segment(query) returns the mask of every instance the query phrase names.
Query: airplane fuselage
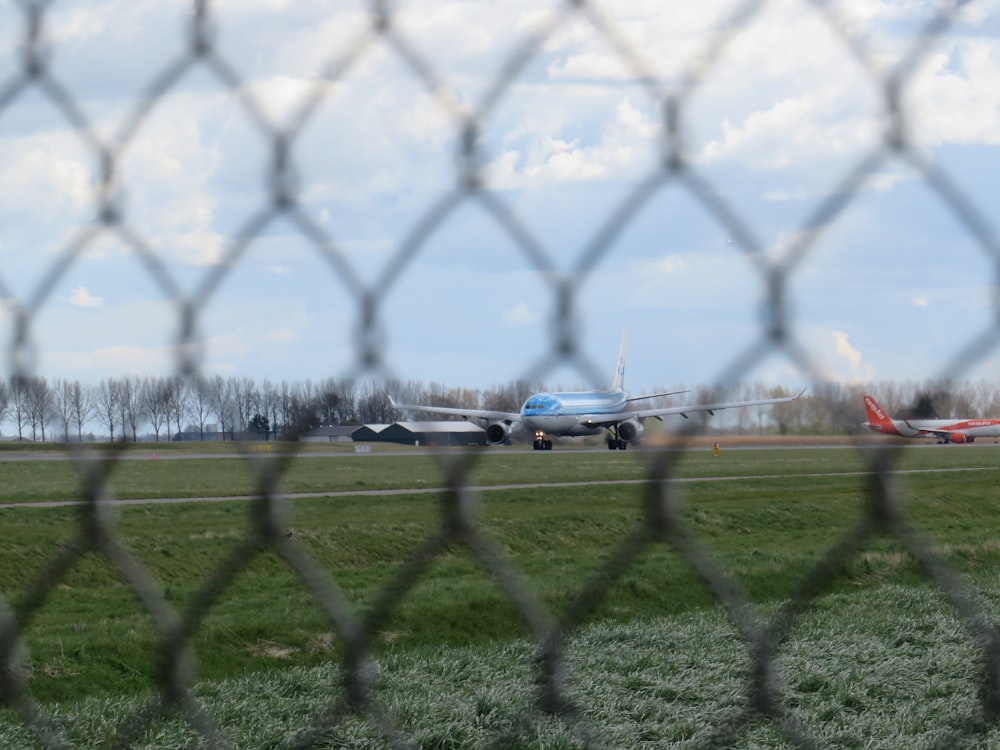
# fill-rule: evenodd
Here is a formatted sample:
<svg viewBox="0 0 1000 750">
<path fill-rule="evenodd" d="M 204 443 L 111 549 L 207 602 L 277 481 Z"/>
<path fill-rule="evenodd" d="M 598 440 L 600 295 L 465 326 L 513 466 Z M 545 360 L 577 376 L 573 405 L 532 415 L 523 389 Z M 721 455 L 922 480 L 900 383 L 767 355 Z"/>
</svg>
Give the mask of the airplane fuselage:
<svg viewBox="0 0 1000 750">
<path fill-rule="evenodd" d="M 941 438 L 953 436 L 956 442 L 972 442 L 972 439 L 988 437 L 1000 437 L 1000 420 L 988 419 L 952 420 L 943 419 L 917 420 L 891 419 L 891 427 L 887 430 L 885 425 L 866 423 L 867 427 L 872 431 L 912 438 L 919 437 L 937 437 Z M 957 436 L 963 436 L 965 440 L 959 441 Z"/>
<path fill-rule="evenodd" d="M 627 396 L 624 391 L 587 391 L 581 392 L 540 393 L 533 395 L 526 400 L 520 412 L 522 425 L 528 430 L 555 436 L 584 436 L 600 434 L 608 420 L 618 417 L 626 419 Z"/>
<path fill-rule="evenodd" d="M 871 396 L 865 395 L 864 401 L 869 420 L 863 424 L 870 430 L 884 434 L 910 438 L 935 438 L 942 442 L 961 443 L 972 443 L 978 438 L 1000 438 L 1000 420 L 996 419 L 891 419 Z"/>
</svg>

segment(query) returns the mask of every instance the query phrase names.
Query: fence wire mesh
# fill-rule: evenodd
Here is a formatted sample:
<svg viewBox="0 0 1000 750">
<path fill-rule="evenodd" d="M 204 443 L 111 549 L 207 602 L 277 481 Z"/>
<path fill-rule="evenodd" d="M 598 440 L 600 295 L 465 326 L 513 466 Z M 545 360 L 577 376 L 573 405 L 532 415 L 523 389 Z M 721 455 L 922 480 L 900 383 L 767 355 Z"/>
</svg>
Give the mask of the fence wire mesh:
<svg viewBox="0 0 1000 750">
<path fill-rule="evenodd" d="M 725 198 L 689 155 L 684 120 L 688 109 L 733 41 L 772 4 L 766 0 L 737 3 L 674 81 L 666 82 L 614 20 L 614 13 L 589 0 L 574 0 L 548 9 L 511 49 L 481 99 L 470 107 L 440 93 L 448 89 L 431 56 L 396 23 L 398 8 L 383 0 L 371 1 L 369 25 L 334 51 L 286 125 L 277 125 L 219 46 L 215 2 L 194 1 L 177 57 L 158 72 L 110 138 L 104 138 L 50 64 L 58 51 L 48 26 L 58 3 L 42 0 L 20 0 L 12 5 L 23 26 L 19 68 L 0 84 L 0 124 L 32 92 L 53 104 L 99 166 L 93 220 L 78 228 L 37 286 L 20 300 L 0 273 L 0 294 L 10 302 L 16 324 L 6 363 L 15 380 L 37 374 L 32 327 L 80 255 L 109 234 L 134 251 L 155 285 L 175 304 L 179 336 L 171 343 L 176 373 L 191 380 L 204 374 L 199 326 L 223 281 L 238 267 L 248 248 L 280 217 L 293 225 L 351 296 L 356 308 L 354 362 L 349 374 L 392 375 L 385 363 L 384 304 L 426 249 L 428 238 L 466 203 L 476 202 L 506 235 L 546 285 L 553 299 L 550 350 L 534 374 L 565 362 L 600 380 L 578 345 L 582 287 L 646 203 L 665 186 L 687 193 L 727 232 L 755 269 L 765 308 L 758 339 L 731 362 L 720 380 L 730 382 L 776 351 L 807 372 L 819 371 L 798 334 L 785 299 L 799 267 L 879 167 L 895 159 L 910 166 L 998 272 L 1000 248 L 990 222 L 961 184 L 913 144 L 904 96 L 916 70 L 970 2 L 944 3 L 913 37 L 907 51 L 889 69 L 834 3 L 802 0 L 842 41 L 845 61 L 866 71 L 882 109 L 880 142 L 842 169 L 842 176 L 801 226 L 788 250 L 777 258 L 754 233 L 753 222 Z M 569 687 L 566 640 L 603 601 L 612 587 L 651 545 L 666 545 L 685 559 L 735 623 L 753 669 L 744 709 L 714 727 L 704 747 L 730 747 L 753 722 L 770 722 L 793 747 L 821 746 L 786 703 L 776 671 L 783 639 L 864 543 L 882 534 L 898 541 L 966 624 L 981 649 L 980 709 L 959 726 L 948 728 L 941 745 L 971 744 L 992 728 L 1000 710 L 1000 642 L 996 628 L 958 577 L 909 524 L 902 508 L 905 493 L 893 479 L 900 454 L 890 451 L 863 453 L 871 476 L 865 495 L 866 515 L 803 576 L 799 590 L 771 617 L 764 620 L 682 519 L 676 473 L 685 439 L 701 428 L 693 421 L 668 448 L 649 453 L 648 483 L 636 491 L 644 518 L 559 617 L 554 615 L 477 521 L 478 494 L 469 482 L 475 454 L 441 455 L 445 492 L 437 531 L 415 550 L 368 610 L 358 610 L 337 587 L 335 571 L 325 570 L 287 531 L 281 482 L 293 455 L 250 456 L 256 495 L 248 505 L 249 534 L 206 579 L 193 603 L 180 612 L 165 598 L 150 572 L 120 543 L 109 505 L 115 486 L 115 456 L 73 452 L 81 478 L 80 511 L 75 539 L 49 560 L 27 595 L 14 607 L 0 597 L 0 695 L 44 748 L 72 747 L 67 733 L 33 694 L 22 666 L 31 623 L 69 570 L 87 554 L 100 554 L 133 590 L 157 631 L 162 665 L 158 695 L 109 731 L 109 746 L 132 747 L 164 715 L 181 715 L 207 747 L 230 747 L 225 726 L 194 697 L 194 676 L 198 659 L 192 641 L 227 587 L 265 550 L 275 553 L 301 578 L 346 649 L 342 686 L 325 716 L 315 717 L 283 742 L 288 747 L 326 747 L 343 717 L 360 713 L 377 728 L 387 747 L 411 747 L 413 740 L 381 701 L 375 681 L 373 640 L 405 594 L 413 590 L 436 556 L 451 545 L 463 546 L 482 564 L 526 622 L 537 648 L 535 704 L 494 741 L 495 746 L 515 746 L 535 716 L 553 716 L 568 725 L 580 747 L 602 747 L 601 734 Z M 600 38 L 662 113 L 662 153 L 595 233 L 567 273 L 488 180 L 482 133 L 525 70 L 550 39 L 571 23 L 582 23 Z M 454 128 L 460 144 L 452 189 L 437 197 L 395 248 L 391 261 L 367 284 L 325 229 L 303 210 L 295 144 L 336 85 L 378 47 L 393 55 Z M 149 119 L 192 70 L 200 70 L 226 89 L 268 150 L 268 196 L 245 221 L 192 294 L 188 294 L 124 206 L 122 159 Z M 950 362 L 943 376 L 961 375 L 993 349 L 1000 327 L 993 322 Z"/>
</svg>

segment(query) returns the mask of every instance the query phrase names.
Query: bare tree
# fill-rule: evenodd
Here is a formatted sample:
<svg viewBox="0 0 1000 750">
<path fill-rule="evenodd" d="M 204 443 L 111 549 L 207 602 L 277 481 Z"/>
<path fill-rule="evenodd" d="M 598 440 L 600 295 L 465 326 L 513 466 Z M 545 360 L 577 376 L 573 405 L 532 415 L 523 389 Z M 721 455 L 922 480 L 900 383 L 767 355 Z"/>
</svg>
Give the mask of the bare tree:
<svg viewBox="0 0 1000 750">
<path fill-rule="evenodd" d="M 119 396 L 118 400 L 119 414 L 122 431 L 122 441 L 127 440 L 127 432 L 131 430 L 133 442 L 137 442 L 137 430 L 142 408 L 142 392 L 141 381 L 136 375 L 129 375 L 122 378 L 119 382 Z"/>
<path fill-rule="evenodd" d="M 66 441 L 70 440 L 70 426 L 74 427 L 77 440 L 82 441 L 83 427 L 90 419 L 93 411 L 92 400 L 90 390 L 84 387 L 79 380 L 57 379 L 53 384 L 51 397 L 53 413 L 57 416 L 63 427 L 63 436 Z"/>
<path fill-rule="evenodd" d="M 339 422 L 340 416 L 340 400 L 341 394 L 336 382 L 333 378 L 324 378 L 318 385 L 315 397 L 315 402 L 320 424 L 334 424 Z"/>
<path fill-rule="evenodd" d="M 142 379 L 139 388 L 140 401 L 142 410 L 153 428 L 156 442 L 160 441 L 160 431 L 169 414 L 169 403 L 170 395 L 168 382 L 156 377 L 147 377 Z"/>
<path fill-rule="evenodd" d="M 277 440 L 280 414 L 280 392 L 276 386 L 270 380 L 264 379 L 261 395 L 261 407 L 263 412 L 268 418 L 270 431 Z"/>
<path fill-rule="evenodd" d="M 247 431 L 251 420 L 255 414 L 259 412 L 260 392 L 255 382 L 248 378 L 232 378 L 230 382 L 230 389 L 233 397 L 234 409 L 238 420 L 237 429 L 242 432 Z"/>
<path fill-rule="evenodd" d="M 288 430 L 291 423 L 295 400 L 294 395 L 295 391 L 295 387 L 287 381 L 282 381 L 280 389 L 278 393 L 278 409 L 280 412 L 280 425 L 283 435 Z M 277 433 L 279 422 L 276 418 L 272 426 Z"/>
<path fill-rule="evenodd" d="M 177 434 L 182 433 L 182 421 L 188 412 L 187 397 L 190 391 L 190 386 L 185 380 L 178 376 L 174 376 L 169 379 L 166 384 L 167 412 L 167 430 L 170 431 L 170 418 L 174 419 Z"/>
<path fill-rule="evenodd" d="M 43 443 L 46 439 L 46 424 L 53 412 L 53 394 L 45 377 L 30 377 L 25 380 L 25 384 L 27 400 L 28 417 L 32 432 L 32 439 L 37 441 L 39 434 Z"/>
<path fill-rule="evenodd" d="M 495 386 L 487 390 L 483 396 L 483 408 L 487 410 L 498 411 L 515 412 L 519 410 L 521 404 L 516 402 L 516 392 L 515 385 L 510 382 L 503 386 Z"/>
<path fill-rule="evenodd" d="M 225 441 L 227 428 L 232 429 L 234 405 L 232 390 L 232 381 L 217 374 L 214 378 L 208 381 L 209 389 L 209 402 L 212 410 L 219 420 L 219 426 Z"/>
<path fill-rule="evenodd" d="M 200 438 L 203 442 L 205 438 L 205 427 L 206 421 L 211 410 L 211 398 L 210 394 L 211 388 L 210 382 L 203 378 L 199 378 L 192 383 L 190 390 L 190 413 L 196 421 L 200 434 Z"/>
<path fill-rule="evenodd" d="M 389 401 L 386 389 L 382 386 L 377 386 L 369 382 L 362 387 L 358 402 L 358 415 L 363 423 L 390 423 L 396 419 L 395 410 Z"/>
<path fill-rule="evenodd" d="M 99 420 L 108 431 L 110 443 L 115 441 L 115 427 L 119 412 L 119 395 L 120 387 L 118 381 L 111 378 L 105 378 L 97 387 L 94 398 L 95 412 Z"/>
<path fill-rule="evenodd" d="M 84 387 L 79 380 L 74 380 L 70 387 L 70 407 L 72 420 L 76 428 L 77 439 L 82 442 L 83 438 L 83 426 L 90 420 L 94 410 L 92 389 Z"/>
<path fill-rule="evenodd" d="M 28 403 L 29 399 L 27 383 L 27 379 L 21 377 L 17 377 L 11 383 L 11 412 L 17 431 L 18 440 L 24 440 L 24 429 L 29 423 L 29 408 Z"/>
<path fill-rule="evenodd" d="M 307 380 L 298 384 L 291 394 L 289 415 L 284 427 L 290 437 L 299 435 L 320 425 L 320 417 L 316 392 L 311 380 Z"/>
<path fill-rule="evenodd" d="M 6 418 L 10 403 L 10 392 L 5 381 L 0 381 L 0 423 Z"/>
<path fill-rule="evenodd" d="M 69 380 L 58 378 L 53 381 L 53 408 L 55 413 L 63 427 L 63 439 L 68 442 L 70 425 L 73 419 L 72 392 L 72 384 Z"/>
</svg>

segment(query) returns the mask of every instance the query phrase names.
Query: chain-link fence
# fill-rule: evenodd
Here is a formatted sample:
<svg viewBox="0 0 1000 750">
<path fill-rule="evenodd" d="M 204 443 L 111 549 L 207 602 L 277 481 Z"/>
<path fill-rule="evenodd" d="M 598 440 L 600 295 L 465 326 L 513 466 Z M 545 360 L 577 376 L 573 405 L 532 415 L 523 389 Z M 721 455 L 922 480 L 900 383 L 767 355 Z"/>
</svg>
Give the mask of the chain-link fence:
<svg viewBox="0 0 1000 750">
<path fill-rule="evenodd" d="M 685 117 L 740 32 L 775 5 L 763 0 L 732 4 L 668 81 L 616 20 L 613 7 L 582 0 L 536 9 L 480 97 L 471 106 L 448 95 L 447 77 L 435 67 L 434 57 L 396 23 L 398 8 L 377 0 L 365 11 L 369 21 L 328 53 L 320 77 L 306 86 L 288 123 L 280 127 L 219 46 L 218 8 L 208 0 L 194 1 L 178 57 L 158 71 L 107 139 L 51 65 L 67 35 L 54 35 L 49 26 L 60 4 L 39 0 L 19 0 L 6 9 L 21 23 L 18 68 L 0 82 L 0 128 L 29 94 L 54 106 L 98 165 L 98 178 L 90 187 L 97 214 L 70 237 L 35 288 L 19 296 L 4 280 L 16 259 L 5 255 L 0 272 L 0 292 L 9 302 L 15 324 L 7 364 L 15 379 L 37 374 L 32 328 L 83 252 L 110 236 L 128 247 L 166 298 L 174 301 L 179 334 L 170 344 L 176 373 L 188 379 L 203 375 L 204 347 L 198 331 L 221 285 L 275 219 L 289 222 L 328 267 L 351 299 L 355 315 L 353 364 L 344 375 L 389 376 L 382 316 L 401 279 L 420 263 L 431 235 L 470 202 L 482 210 L 513 244 L 552 297 L 550 346 L 532 376 L 567 362 L 596 381 L 601 376 L 579 349 L 579 309 L 587 300 L 582 288 L 652 196 L 667 188 L 689 195 L 724 230 L 757 273 L 745 282 L 761 290 L 765 312 L 756 341 L 729 364 L 719 380 L 731 382 L 777 351 L 808 373 L 819 371 L 807 346 L 802 346 L 786 300 L 799 267 L 864 186 L 886 162 L 906 163 L 997 271 L 1000 253 L 994 229 L 965 189 L 910 139 L 911 121 L 904 100 L 916 71 L 970 3 L 942 3 L 890 66 L 870 47 L 862 24 L 835 2 L 800 2 L 842 41 L 844 64 L 862 69 L 875 93 L 882 131 L 871 149 L 837 170 L 839 177 L 779 257 L 757 238 L 750 218 L 724 197 L 689 152 Z M 379 728 L 388 746 L 408 746 L 410 740 L 381 704 L 372 681 L 372 637 L 392 614 L 397 600 L 417 584 L 434 554 L 456 542 L 472 551 L 528 623 L 539 649 L 537 709 L 572 724 L 583 747 L 601 744 L 567 690 L 563 635 L 595 607 L 648 545 L 666 543 L 690 563 L 736 624 L 754 667 L 746 711 L 716 729 L 706 746 L 729 747 L 752 716 L 769 719 L 789 743 L 803 748 L 816 745 L 785 704 L 775 676 L 778 645 L 840 566 L 875 535 L 890 534 L 906 549 L 974 633 L 985 655 L 980 712 L 948 736 L 972 743 L 1000 712 L 1000 645 L 996 631 L 954 574 L 911 529 L 900 509 L 902 497 L 892 475 L 899 455 L 890 451 L 865 454 L 871 474 L 866 496 L 867 516 L 804 575 L 801 589 L 763 624 L 680 519 L 673 476 L 684 454 L 669 447 L 650 455 L 648 489 L 637 490 L 646 518 L 558 624 L 503 554 L 478 527 L 472 510 L 476 494 L 468 485 L 472 458 L 442 456 L 441 468 L 448 490 L 438 533 L 419 549 L 367 612 L 351 607 L 328 574 L 282 526 L 280 482 L 293 457 L 275 454 L 255 462 L 257 498 L 249 504 L 254 533 L 208 575 L 195 603 L 180 613 L 162 596 L 147 570 L 118 540 L 104 501 L 113 488 L 112 462 L 78 457 L 84 484 L 76 539 L 50 560 L 38 586 L 13 607 L 0 599 L 0 694 L 45 748 L 69 745 L 18 669 L 26 629 L 58 581 L 85 555 L 96 551 L 130 584 L 153 622 L 165 655 L 159 697 L 120 725 L 112 743 L 127 748 L 161 715 L 176 711 L 192 725 L 208 747 L 228 747 L 225 728 L 193 698 L 194 634 L 228 585 L 262 549 L 270 549 L 290 566 L 313 594 L 347 651 L 344 688 L 325 724 L 303 727 L 290 744 L 321 747 L 327 732 L 345 713 L 360 712 Z M 536 234 L 491 184 L 482 134 L 540 51 L 570 24 L 583 24 L 662 112 L 661 151 L 564 272 Z M 459 146 L 452 187 L 436 197 L 395 247 L 389 263 L 367 283 L 322 224 L 302 208 L 296 143 L 338 83 L 363 64 L 374 48 L 390 54 L 451 125 Z M 263 143 L 269 195 L 233 235 L 192 294 L 187 292 L 121 200 L 128 185 L 121 163 L 151 117 L 193 70 L 222 86 Z M 991 322 L 940 373 L 944 378 L 966 373 L 994 344 L 999 328 Z M 693 421 L 677 442 L 700 428 Z"/>
</svg>

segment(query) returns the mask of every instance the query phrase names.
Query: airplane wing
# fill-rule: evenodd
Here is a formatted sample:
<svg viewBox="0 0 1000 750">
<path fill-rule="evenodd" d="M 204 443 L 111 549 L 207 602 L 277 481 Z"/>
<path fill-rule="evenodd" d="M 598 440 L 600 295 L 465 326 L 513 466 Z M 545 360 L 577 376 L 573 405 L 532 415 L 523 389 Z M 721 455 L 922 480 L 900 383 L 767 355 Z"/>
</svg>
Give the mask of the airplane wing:
<svg viewBox="0 0 1000 750">
<path fill-rule="evenodd" d="M 954 433 L 954 431 L 938 429 L 914 428 L 905 420 L 903 420 L 906 425 L 915 431 L 913 435 L 904 435 L 907 437 L 934 437 L 941 440 L 949 441 Z"/>
<path fill-rule="evenodd" d="M 675 395 L 690 392 L 687 390 L 679 390 L 675 391 L 631 397 L 627 398 L 628 403 L 644 400 Z"/>
<path fill-rule="evenodd" d="M 481 419 L 495 421 L 501 421 L 509 423 L 521 421 L 521 415 L 517 412 L 509 412 L 448 407 L 424 405 L 404 404 L 398 403 L 389 395 L 390 404 L 395 408 L 438 414 L 463 417 L 465 419 Z"/>
<path fill-rule="evenodd" d="M 689 413 L 706 412 L 712 414 L 716 411 L 726 409 L 785 403 L 797 400 L 806 391 L 804 389 L 794 396 L 777 398 L 734 402 L 724 402 L 705 404 L 696 403 L 688 405 L 636 410 L 628 413 L 635 418 L 641 419 L 652 418 L 660 418 L 664 416 L 678 414 L 686 418 Z"/>
</svg>

